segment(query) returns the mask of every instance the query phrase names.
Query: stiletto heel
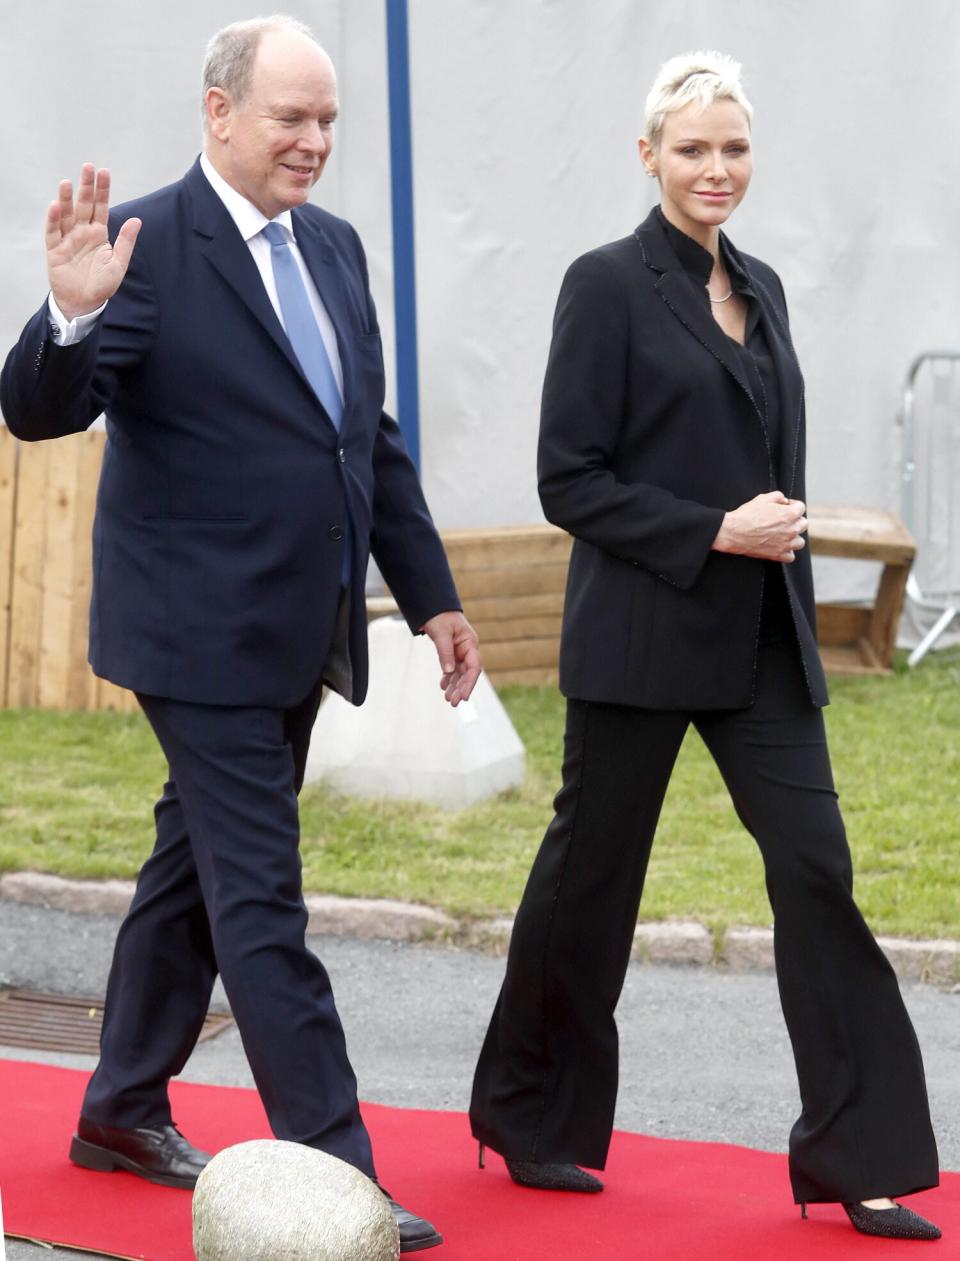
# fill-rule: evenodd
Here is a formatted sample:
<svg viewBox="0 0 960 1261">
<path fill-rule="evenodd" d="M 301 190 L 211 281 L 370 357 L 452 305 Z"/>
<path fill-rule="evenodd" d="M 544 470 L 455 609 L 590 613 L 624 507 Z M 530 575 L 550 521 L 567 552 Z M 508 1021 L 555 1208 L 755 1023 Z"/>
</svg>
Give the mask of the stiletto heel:
<svg viewBox="0 0 960 1261">
<path fill-rule="evenodd" d="M 928 1220 L 899 1204 L 891 1209 L 871 1209 L 858 1202 L 841 1204 L 854 1227 L 862 1233 L 875 1236 L 900 1239 L 935 1240 L 941 1237 L 941 1230 Z"/>
<path fill-rule="evenodd" d="M 485 1169 L 485 1144 L 481 1142 L 478 1145 L 478 1168 L 482 1170 Z"/>
<path fill-rule="evenodd" d="M 801 1217 L 803 1220 L 807 1220 L 807 1207 L 806 1202 L 801 1202 L 800 1205 L 801 1213 Z"/>
</svg>

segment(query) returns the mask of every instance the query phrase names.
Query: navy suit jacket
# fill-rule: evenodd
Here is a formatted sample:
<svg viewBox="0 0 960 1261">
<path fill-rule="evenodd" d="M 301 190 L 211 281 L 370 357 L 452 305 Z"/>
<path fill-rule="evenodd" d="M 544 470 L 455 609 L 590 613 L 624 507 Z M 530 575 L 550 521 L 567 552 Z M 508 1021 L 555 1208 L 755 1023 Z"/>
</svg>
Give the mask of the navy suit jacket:
<svg viewBox="0 0 960 1261">
<path fill-rule="evenodd" d="M 748 279 L 757 297 L 780 388 L 780 460 L 775 464 L 759 408 L 745 380 L 735 345 L 713 318 L 705 292 L 684 269 L 655 210 L 632 235 L 589 252 L 570 265 L 559 296 L 544 388 L 539 449 L 539 490 L 546 517 L 575 536 L 567 587 L 560 657 L 560 687 L 571 698 L 667 710 L 747 708 L 753 701 L 766 562 L 710 550 L 726 512 L 771 489 L 805 501 L 804 384 L 790 337 L 783 289 L 773 269 L 725 243 L 728 265 Z M 827 690 L 816 641 L 816 618 L 809 548 L 782 569 L 811 704 L 826 705 Z"/>
<path fill-rule="evenodd" d="M 300 249 L 335 326 L 343 369 L 345 406 L 339 435 L 303 375 L 242 236 L 197 163 L 181 181 L 112 211 L 111 235 L 132 215 L 144 222 L 127 276 L 89 337 L 65 349 L 50 341 L 46 303 L 27 325 L 2 374 L 0 400 L 8 427 L 20 438 L 36 441 L 83 430 L 104 411 L 108 430 L 94 529 L 90 661 L 96 673 L 134 691 L 200 703 L 287 706 L 300 702 L 320 677 L 331 646 L 340 599 L 342 554 L 349 514 L 353 552 L 349 641 L 353 702 L 363 701 L 368 677 L 364 582 L 371 551 L 413 631 L 438 612 L 460 607 L 444 553 L 397 426 L 383 411 L 384 375 L 381 345 L 362 247 L 351 225 L 310 204 L 293 210 L 293 228 Z"/>
</svg>

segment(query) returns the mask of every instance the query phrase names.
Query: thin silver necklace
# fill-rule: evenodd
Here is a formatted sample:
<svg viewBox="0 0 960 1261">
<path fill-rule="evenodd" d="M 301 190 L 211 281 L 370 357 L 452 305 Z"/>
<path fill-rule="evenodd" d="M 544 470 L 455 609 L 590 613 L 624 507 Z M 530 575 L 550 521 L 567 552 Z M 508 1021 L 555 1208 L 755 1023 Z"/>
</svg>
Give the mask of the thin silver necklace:
<svg viewBox="0 0 960 1261">
<path fill-rule="evenodd" d="M 710 293 L 708 285 L 707 284 L 708 292 L 708 296 L 711 304 L 721 304 L 729 300 L 733 295 L 732 283 L 729 290 L 725 296 L 718 298 L 713 297 Z"/>
</svg>

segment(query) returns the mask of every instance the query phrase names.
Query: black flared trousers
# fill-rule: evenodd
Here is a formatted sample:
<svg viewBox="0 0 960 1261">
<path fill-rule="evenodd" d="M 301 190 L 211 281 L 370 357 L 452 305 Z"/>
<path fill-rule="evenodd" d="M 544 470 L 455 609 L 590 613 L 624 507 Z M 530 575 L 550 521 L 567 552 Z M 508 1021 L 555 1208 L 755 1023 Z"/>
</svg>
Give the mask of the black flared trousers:
<svg viewBox="0 0 960 1261">
<path fill-rule="evenodd" d="M 618 1042 L 614 1014 L 627 968 L 650 849 L 669 778 L 686 729 L 693 722 L 722 773 L 739 817 L 760 846 L 775 923 L 775 956 L 780 995 L 798 1072 L 802 1109 L 789 1137 L 789 1168 L 796 1201 L 848 1201 L 908 1193 L 938 1184 L 938 1167 L 920 1051 L 893 972 L 853 901 L 851 861 L 834 789 L 821 711 L 811 707 L 794 642 L 776 635 L 761 645 L 755 703 L 747 710 L 684 713 L 568 701 L 562 788 L 517 913 L 504 981 L 476 1069 L 470 1113 L 474 1136 L 508 1158 L 605 1167 L 618 1086 Z"/>
</svg>

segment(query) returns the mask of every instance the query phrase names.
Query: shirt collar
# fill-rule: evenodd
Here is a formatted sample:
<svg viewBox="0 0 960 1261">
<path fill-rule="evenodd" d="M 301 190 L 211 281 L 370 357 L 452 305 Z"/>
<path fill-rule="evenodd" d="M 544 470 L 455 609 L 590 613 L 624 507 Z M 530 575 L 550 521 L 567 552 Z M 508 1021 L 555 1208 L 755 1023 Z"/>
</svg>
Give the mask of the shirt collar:
<svg viewBox="0 0 960 1261">
<path fill-rule="evenodd" d="M 662 208 L 656 207 L 656 215 L 683 269 L 705 285 L 709 279 L 714 263 L 713 256 L 697 242 L 670 222 L 663 213 Z"/>
<path fill-rule="evenodd" d="M 658 206 L 655 213 L 684 271 L 706 286 L 713 268 L 713 258 L 709 251 L 669 221 Z M 749 279 L 725 235 L 720 233 L 720 247 L 722 258 L 734 289 L 739 292 L 753 294 Z"/>
<path fill-rule="evenodd" d="M 234 222 L 244 241 L 249 243 L 270 222 L 255 205 L 229 184 L 217 170 L 205 151 L 200 155 L 200 166 L 213 189 L 217 193 Z M 285 210 L 271 221 L 281 225 L 289 236 L 293 239 L 292 215 L 290 210 Z"/>
</svg>

